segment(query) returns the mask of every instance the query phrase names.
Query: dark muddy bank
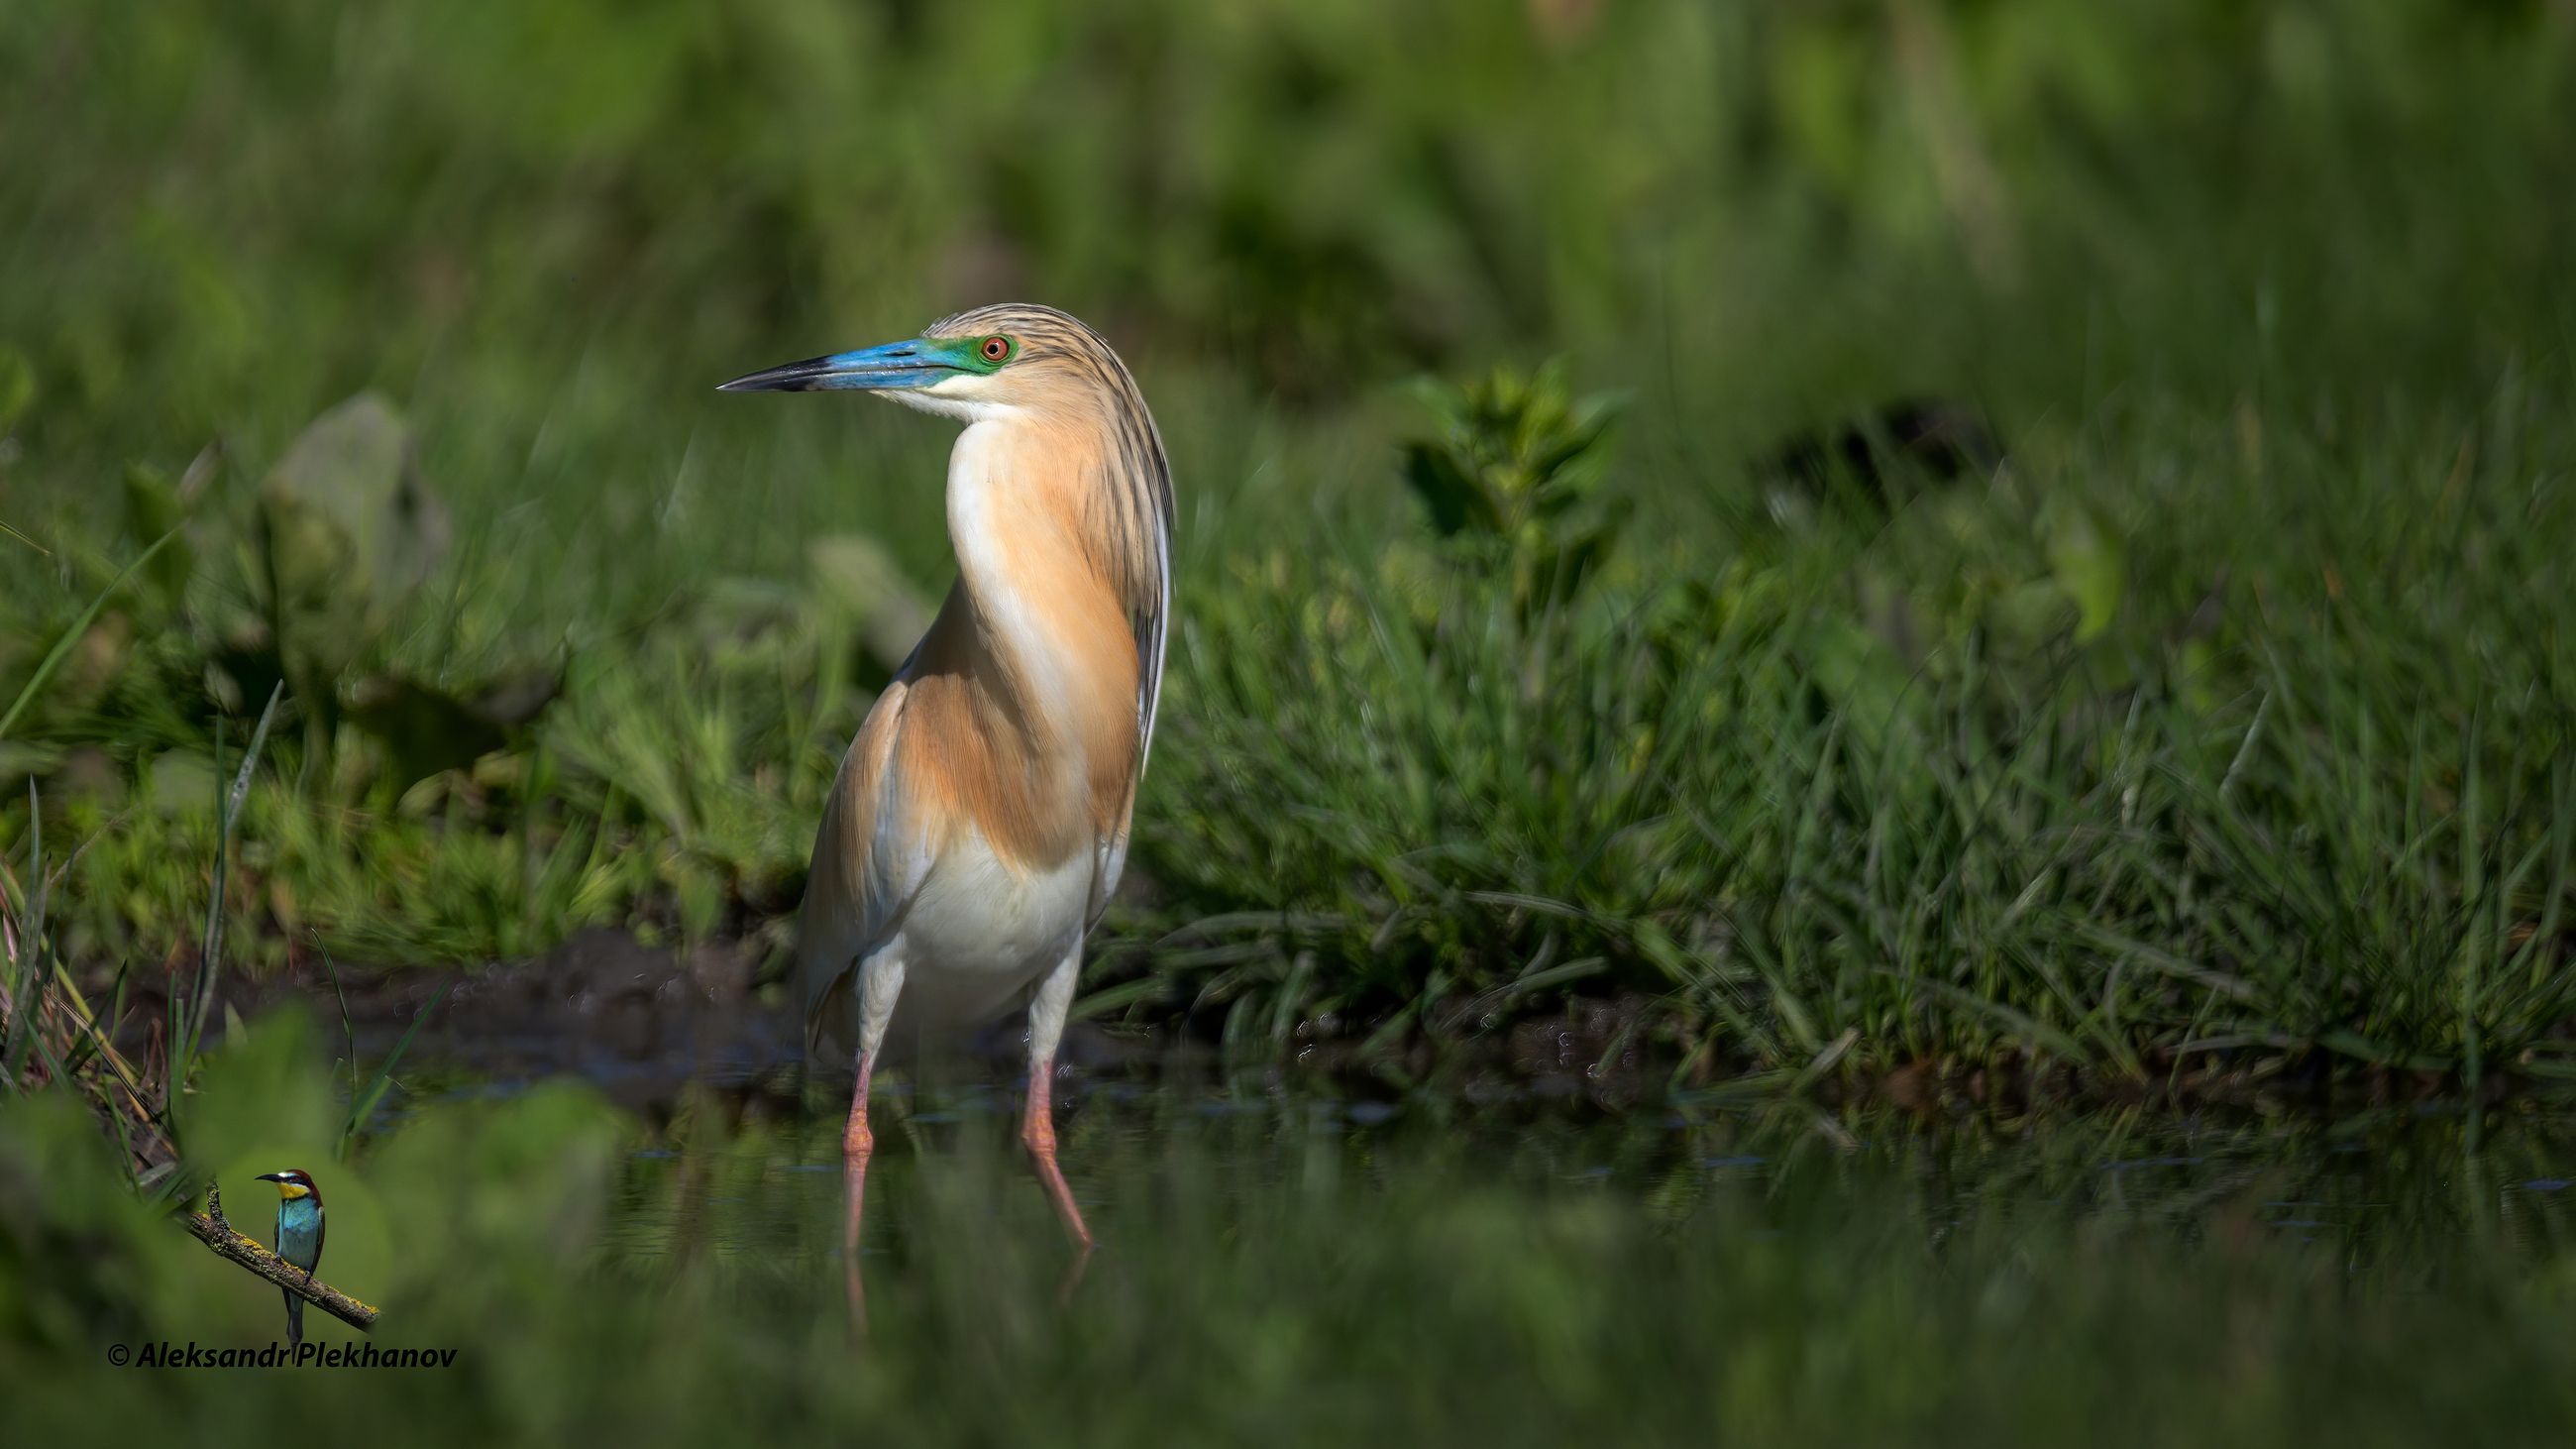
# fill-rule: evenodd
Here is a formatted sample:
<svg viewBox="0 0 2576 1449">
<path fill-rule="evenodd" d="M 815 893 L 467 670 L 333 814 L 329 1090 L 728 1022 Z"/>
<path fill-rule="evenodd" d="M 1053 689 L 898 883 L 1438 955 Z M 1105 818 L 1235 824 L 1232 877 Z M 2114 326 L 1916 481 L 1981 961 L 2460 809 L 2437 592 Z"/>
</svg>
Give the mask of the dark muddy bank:
<svg viewBox="0 0 2576 1449">
<path fill-rule="evenodd" d="M 1426 1089 L 1479 1105 L 1560 1103 L 1616 1113 L 1680 1098 L 1797 1095 L 1828 1107 L 1887 1108 L 1916 1117 L 2025 1114 L 2060 1109 L 2230 1110 L 2335 1115 L 2399 1105 L 2494 1103 L 2549 1091 L 2549 1084 L 2490 1074 L 2473 1094 L 2447 1073 L 2356 1067 L 2325 1054 L 2203 1055 L 2157 1063 L 2147 1078 L 2110 1077 L 2032 1057 L 1995 1062 L 1917 1061 L 1889 1071 L 1855 1072 L 1831 1046 L 1803 1071 L 1763 1071 L 1682 1050 L 1661 1002 L 1635 994 L 1572 1000 L 1550 1012 L 1468 1034 L 1370 1048 L 1329 1021 L 1303 1024 L 1278 1058 L 1233 1060 L 1182 1020 L 1150 1027 L 1077 1020 L 1068 1031 L 1063 1059 L 1078 1093 L 1082 1081 L 1326 1084 L 1345 1096 L 1391 1098 Z M 347 1017 L 361 1063 L 382 1062 L 419 1020 L 400 1075 L 409 1094 L 508 1093 L 555 1075 L 582 1078 L 633 1111 L 667 1112 L 688 1086 L 784 1108 L 803 1100 L 809 1080 L 826 1093 L 846 1088 L 846 1064 L 806 1060 L 791 993 L 754 940 L 656 946 L 602 927 L 531 960 L 451 968 L 338 968 L 337 980 L 312 957 L 286 975 L 226 992 L 242 1015 L 299 1002 L 328 1027 Z M 966 1081 L 1014 1082 L 1022 1069 L 1018 1020 L 1009 1018 L 946 1048 L 937 1074 Z M 156 1021 L 159 1009 L 147 998 L 128 1020 Z"/>
<path fill-rule="evenodd" d="M 809 1077 L 820 1089 L 844 1089 L 850 1069 L 837 1061 L 807 1061 L 791 991 L 756 942 L 740 940 L 677 946 L 645 944 L 621 930 L 584 930 L 553 951 L 529 960 L 443 968 L 336 966 L 306 956 L 282 976 L 224 987 L 223 997 L 244 1017 L 299 1004 L 338 1039 L 344 1015 L 361 1064 L 381 1063 L 415 1027 L 398 1075 L 410 1094 L 507 1093 L 556 1075 L 583 1078 L 630 1110 L 665 1111 L 688 1086 L 786 1103 L 800 1098 Z M 1656 1004 L 1648 997 L 1572 1002 L 1559 1011 L 1453 1042 L 1420 1039 L 1373 1052 L 1306 1027 L 1285 1057 L 1263 1063 L 1227 1062 L 1221 1048 L 1179 1023 L 1144 1027 L 1078 1020 L 1069 1027 L 1062 1060 L 1076 1079 L 1336 1081 L 1358 1095 L 1392 1095 L 1430 1084 L 1470 1102 L 1561 1101 L 1623 1111 L 1660 1094 L 1683 1058 L 1651 1032 Z M 946 1047 L 936 1070 L 943 1076 L 1011 1082 L 1022 1069 L 1018 1020 L 1012 1017 Z M 129 1023 L 155 1023 L 161 1015 L 158 984 L 131 992 Z"/>
</svg>

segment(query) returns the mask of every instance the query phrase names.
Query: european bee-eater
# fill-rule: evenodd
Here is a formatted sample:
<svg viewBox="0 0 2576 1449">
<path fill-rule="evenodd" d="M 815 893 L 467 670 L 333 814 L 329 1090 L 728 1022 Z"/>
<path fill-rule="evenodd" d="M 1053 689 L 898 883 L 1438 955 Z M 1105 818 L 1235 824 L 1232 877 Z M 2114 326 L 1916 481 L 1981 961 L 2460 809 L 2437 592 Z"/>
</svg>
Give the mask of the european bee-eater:
<svg viewBox="0 0 2576 1449">
<path fill-rule="evenodd" d="M 275 1237 L 275 1252 L 285 1261 L 304 1270 L 308 1283 L 317 1269 L 323 1246 L 325 1225 L 322 1199 L 310 1175 L 298 1168 L 261 1175 L 256 1179 L 276 1183 L 281 1195 Z M 284 1290 L 290 1344 L 301 1343 L 301 1323 L 305 1301 L 292 1291 Z"/>
<path fill-rule="evenodd" d="M 860 390 L 966 422 L 947 467 L 946 513 L 959 576 L 928 632 L 873 706 L 844 757 L 818 833 L 800 921 L 799 968 L 810 1042 L 855 1043 L 856 1085 L 844 1135 L 848 1206 L 844 1240 L 854 1274 L 866 1166 L 870 1077 L 900 998 L 907 1023 L 957 1029 L 1027 1002 L 1029 1080 L 1022 1134 L 1044 1188 L 1077 1242 L 1091 1238 L 1057 1164 L 1050 1082 L 1086 936 L 1115 888 L 1127 853 L 1131 813 L 1154 725 L 1166 634 L 1173 503 L 1168 457 L 1136 382 L 1104 339 L 1073 317 L 1045 307 L 1005 303 L 946 317 L 913 339 L 782 366 L 723 384 L 727 391 Z"/>
</svg>

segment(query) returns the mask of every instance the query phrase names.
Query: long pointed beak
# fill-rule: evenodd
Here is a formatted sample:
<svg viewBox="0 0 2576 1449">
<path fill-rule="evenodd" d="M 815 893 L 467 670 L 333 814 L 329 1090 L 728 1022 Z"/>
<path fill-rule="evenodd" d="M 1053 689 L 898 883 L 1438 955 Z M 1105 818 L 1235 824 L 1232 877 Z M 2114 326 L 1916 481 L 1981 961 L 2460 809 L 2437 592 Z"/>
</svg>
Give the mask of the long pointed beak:
<svg viewBox="0 0 2576 1449">
<path fill-rule="evenodd" d="M 718 390 L 731 392 L 841 390 L 886 391 L 930 385 L 959 371 L 916 339 L 780 365 L 723 383 Z"/>
<path fill-rule="evenodd" d="M 281 1182 L 285 1180 L 283 1174 L 279 1173 L 259 1174 L 254 1180 L 274 1182 Z"/>
</svg>

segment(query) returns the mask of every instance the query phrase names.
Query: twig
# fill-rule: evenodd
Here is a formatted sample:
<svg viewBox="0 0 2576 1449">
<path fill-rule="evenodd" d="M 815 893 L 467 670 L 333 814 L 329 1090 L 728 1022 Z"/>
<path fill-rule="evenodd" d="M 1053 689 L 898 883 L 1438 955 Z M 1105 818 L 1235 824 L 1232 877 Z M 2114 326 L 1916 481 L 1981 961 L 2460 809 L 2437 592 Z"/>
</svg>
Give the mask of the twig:
<svg viewBox="0 0 2576 1449">
<path fill-rule="evenodd" d="M 360 1331 L 371 1332 L 380 1311 L 308 1275 L 307 1271 L 282 1259 L 266 1247 L 231 1227 L 221 1212 L 219 1188 L 210 1181 L 207 1190 L 207 1211 L 203 1214 L 182 1214 L 182 1225 L 219 1256 L 308 1301 Z"/>
</svg>

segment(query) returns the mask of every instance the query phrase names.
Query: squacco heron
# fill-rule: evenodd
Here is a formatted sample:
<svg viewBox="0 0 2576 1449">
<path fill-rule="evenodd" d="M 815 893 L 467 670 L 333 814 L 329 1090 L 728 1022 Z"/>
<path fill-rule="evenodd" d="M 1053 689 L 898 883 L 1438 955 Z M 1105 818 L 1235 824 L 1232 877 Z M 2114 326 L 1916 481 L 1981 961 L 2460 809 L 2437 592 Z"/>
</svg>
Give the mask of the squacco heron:
<svg viewBox="0 0 2576 1449">
<path fill-rule="evenodd" d="M 1029 1078 L 1021 1135 L 1048 1196 L 1078 1244 L 1092 1241 L 1057 1163 L 1050 1084 L 1086 937 L 1116 885 L 1127 853 L 1132 807 L 1154 727 L 1168 614 L 1172 496 L 1167 453 L 1134 379 L 1103 338 L 1073 317 L 1041 306 L 1006 304 L 955 314 L 910 340 L 785 365 L 722 384 L 732 391 L 862 390 L 966 422 L 949 458 L 945 511 L 959 575 L 931 627 L 874 705 L 843 758 L 816 840 L 801 919 L 798 969 L 811 1043 L 854 1048 L 857 1080 L 843 1138 L 849 1203 L 844 1245 L 854 1274 L 870 1136 L 869 1082 L 900 1000 L 907 1022 L 941 1030 L 989 1020 L 1026 998 Z"/>
</svg>

